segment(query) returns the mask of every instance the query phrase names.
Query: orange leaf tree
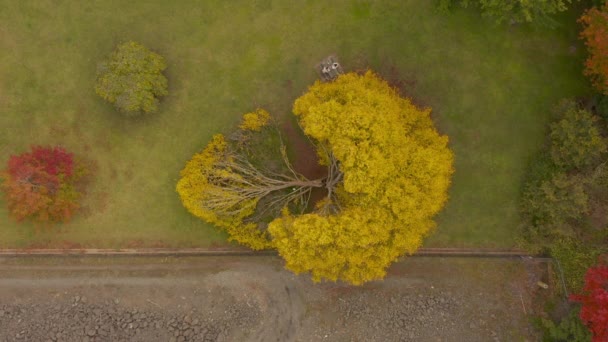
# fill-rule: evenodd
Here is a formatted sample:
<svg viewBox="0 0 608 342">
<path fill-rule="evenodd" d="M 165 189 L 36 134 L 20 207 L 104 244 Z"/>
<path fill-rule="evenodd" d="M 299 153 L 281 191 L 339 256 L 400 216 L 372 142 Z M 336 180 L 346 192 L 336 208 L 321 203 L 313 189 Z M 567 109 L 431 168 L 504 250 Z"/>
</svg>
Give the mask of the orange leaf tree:
<svg viewBox="0 0 608 342">
<path fill-rule="evenodd" d="M 579 21 L 584 27 L 580 35 L 584 40 L 588 50 L 589 55 L 585 63 L 585 68 L 584 73 L 591 78 L 593 84 L 597 90 L 608 95 L 608 2 L 606 2 L 601 8 L 593 7 L 588 10 L 580 17 Z"/>
<path fill-rule="evenodd" d="M 84 168 L 74 160 L 73 154 L 66 152 L 62 147 L 45 147 L 33 146 L 29 152 L 10 157 L 7 168 L 2 174 L 3 180 L 1 188 L 4 192 L 10 214 L 19 221 L 30 218 L 40 222 L 61 222 L 68 221 L 79 207 L 78 201 L 81 195 L 77 188 L 77 182 L 85 173 Z"/>
</svg>

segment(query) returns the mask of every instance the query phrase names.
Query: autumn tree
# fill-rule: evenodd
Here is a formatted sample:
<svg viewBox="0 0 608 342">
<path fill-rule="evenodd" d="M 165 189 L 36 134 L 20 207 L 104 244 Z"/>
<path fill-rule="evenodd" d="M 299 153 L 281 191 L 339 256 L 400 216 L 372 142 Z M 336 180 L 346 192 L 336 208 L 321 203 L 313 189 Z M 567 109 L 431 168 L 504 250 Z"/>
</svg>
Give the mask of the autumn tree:
<svg viewBox="0 0 608 342">
<path fill-rule="evenodd" d="M 318 144 L 322 162 L 335 159 L 342 175 L 334 190 L 336 196 L 319 203 L 317 210 L 311 213 L 294 216 L 289 213 L 271 223 L 269 228 L 279 254 L 285 258 L 288 268 L 297 273 L 310 272 L 314 279 L 344 280 L 356 284 L 383 277 L 387 266 L 402 254 L 415 252 L 434 225 L 432 218 L 443 206 L 447 199 L 447 191 L 452 171 L 452 154 L 447 146 L 448 138 L 438 134 L 430 118 L 430 109 L 420 110 L 370 71 L 363 75 L 347 74 L 330 83 L 317 82 L 306 94 L 296 100 L 293 110 L 306 134 Z"/>
<path fill-rule="evenodd" d="M 281 209 L 291 204 L 304 208 L 312 188 L 323 186 L 323 180 L 310 180 L 295 171 L 288 159 L 285 148 L 268 112 L 261 110 L 245 114 L 238 130 L 227 138 L 220 134 L 215 135 L 205 149 L 193 157 L 181 172 L 181 178 L 176 186 L 185 207 L 194 215 L 226 230 L 231 238 L 256 250 L 273 247 L 264 222 L 279 215 Z"/>
<path fill-rule="evenodd" d="M 584 72 L 591 80 L 596 89 L 602 93 L 608 96 L 608 1 L 603 6 L 590 8 L 580 17 L 579 22 L 583 24 L 583 29 L 580 35 L 585 42 L 589 55 L 585 63 L 585 68 Z"/>
<path fill-rule="evenodd" d="M 159 98 L 168 94 L 167 87 L 167 79 L 162 73 L 166 68 L 166 63 L 163 57 L 151 51 L 142 45 L 131 41 L 118 46 L 109 59 L 98 66 L 95 90 L 98 95 L 115 106 L 122 113 L 131 116 L 154 112 L 158 109 Z"/>
<path fill-rule="evenodd" d="M 572 295 L 571 299 L 582 304 L 582 308 L 580 312 L 580 318 L 592 332 L 594 342 L 608 341 L 608 265 L 604 264 L 599 265 L 588 269 L 585 278 L 585 286 L 582 294 Z"/>
<path fill-rule="evenodd" d="M 29 218 L 39 222 L 63 222 L 68 221 L 79 207 L 78 201 L 82 195 L 78 187 L 78 181 L 85 175 L 86 171 L 82 165 L 75 160 L 73 154 L 69 153 L 60 147 L 47 147 L 33 146 L 29 152 L 10 157 L 7 168 L 2 174 L 3 180 L 2 187 L 7 201 L 10 214 L 19 221 Z"/>
<path fill-rule="evenodd" d="M 401 255 L 414 252 L 434 226 L 432 218 L 444 205 L 452 171 L 453 155 L 447 146 L 448 138 L 438 134 L 430 118 L 430 109 L 419 110 L 371 71 L 361 75 L 353 73 L 343 75 L 331 83 L 318 82 L 295 102 L 293 110 L 306 134 L 314 144 L 321 164 L 327 166 L 327 177 L 309 181 L 292 169 L 283 148 L 279 147 L 284 171 L 264 170 L 264 166 L 249 160 L 251 153 L 239 146 L 247 146 L 251 136 L 242 126 L 234 142 L 229 142 L 222 136 L 216 136 L 202 153 L 197 155 L 187 164 L 177 188 L 184 204 L 191 212 L 207 221 L 223 227 L 236 239 L 258 248 L 275 247 L 286 262 L 286 267 L 296 273 L 310 272 L 314 280 L 341 280 L 356 284 L 383 277 L 388 266 Z M 317 202 L 313 210 L 301 210 L 309 206 L 297 206 L 314 187 L 325 189 L 325 197 Z M 265 222 L 259 214 L 260 207 L 275 209 Z"/>
</svg>

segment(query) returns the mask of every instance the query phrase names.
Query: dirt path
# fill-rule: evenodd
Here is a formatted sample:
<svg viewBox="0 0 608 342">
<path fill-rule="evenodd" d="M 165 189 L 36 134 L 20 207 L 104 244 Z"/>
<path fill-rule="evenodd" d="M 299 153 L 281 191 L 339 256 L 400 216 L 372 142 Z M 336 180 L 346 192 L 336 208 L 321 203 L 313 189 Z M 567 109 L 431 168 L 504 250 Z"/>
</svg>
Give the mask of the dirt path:
<svg viewBox="0 0 608 342">
<path fill-rule="evenodd" d="M 0 258 L 0 341 L 490 341 L 537 340 L 529 321 L 534 306 L 536 280 L 545 278 L 546 265 L 529 260 L 417 257 L 394 265 L 385 281 L 354 287 L 334 283 L 314 284 L 305 276 L 296 276 L 283 270 L 280 259 L 272 256 L 244 257 L 116 257 Z"/>
</svg>

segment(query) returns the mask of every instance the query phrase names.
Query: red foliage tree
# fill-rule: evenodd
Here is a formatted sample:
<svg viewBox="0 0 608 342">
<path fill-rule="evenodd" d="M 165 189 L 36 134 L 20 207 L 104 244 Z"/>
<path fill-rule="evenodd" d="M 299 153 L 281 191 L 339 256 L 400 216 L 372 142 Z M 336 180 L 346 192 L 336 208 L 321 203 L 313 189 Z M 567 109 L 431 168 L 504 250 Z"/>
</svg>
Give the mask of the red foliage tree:
<svg viewBox="0 0 608 342">
<path fill-rule="evenodd" d="M 84 169 L 74 161 L 73 154 L 66 152 L 62 147 L 47 147 L 33 146 L 30 151 L 16 156 L 10 157 L 6 171 L 2 173 L 4 180 L 1 187 L 5 194 L 7 200 L 10 213 L 19 221 L 29 217 L 41 222 L 63 222 L 68 221 L 79 207 L 78 201 L 80 194 L 76 188 L 77 182 L 84 174 Z"/>
<path fill-rule="evenodd" d="M 582 308 L 580 314 L 580 318 L 591 331 L 593 335 L 593 342 L 604 342 L 608 341 L 608 264 L 601 264 L 588 270 L 585 277 L 585 286 L 582 294 L 571 296 L 571 300 L 582 303 Z"/>
<path fill-rule="evenodd" d="M 586 11 L 579 20 L 584 26 L 580 37 L 584 39 L 589 52 L 589 56 L 585 63 L 585 75 L 590 77 L 595 87 L 601 92 L 608 95 L 608 1 L 600 8 L 593 7 Z"/>
</svg>

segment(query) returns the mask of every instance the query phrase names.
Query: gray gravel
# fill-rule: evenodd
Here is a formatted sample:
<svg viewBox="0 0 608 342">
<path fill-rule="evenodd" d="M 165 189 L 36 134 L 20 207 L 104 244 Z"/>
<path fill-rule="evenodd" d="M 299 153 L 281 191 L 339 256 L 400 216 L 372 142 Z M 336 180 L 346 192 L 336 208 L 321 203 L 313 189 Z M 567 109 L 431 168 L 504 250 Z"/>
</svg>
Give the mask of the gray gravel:
<svg viewBox="0 0 608 342">
<path fill-rule="evenodd" d="M 225 341 L 231 328 L 244 329 L 255 324 L 258 313 L 257 308 L 236 304 L 223 307 L 221 313 L 215 312 L 212 317 L 193 310 L 184 315 L 167 313 L 160 309 L 143 311 L 122 307 L 119 300 L 91 304 L 85 296 L 75 295 L 71 300 L 52 304 L 10 305 L 0 305 L 0 341 L 80 341 L 89 342 L 114 341 Z"/>
<path fill-rule="evenodd" d="M 459 313 L 459 309 L 463 304 L 459 299 L 449 292 L 439 292 L 432 294 L 394 294 L 389 297 L 366 293 L 352 295 L 340 300 L 340 311 L 343 318 L 342 323 L 343 327 L 353 326 L 364 327 L 365 330 L 369 331 L 374 340 L 420 341 L 433 336 L 439 328 L 444 332 L 457 328 L 461 329 L 462 318 Z"/>
<path fill-rule="evenodd" d="M 93 259 L 89 258 L 27 259 L 0 259 L 0 341 L 90 341 L 234 341 L 241 342 L 290 341 L 299 342 L 322 341 L 340 342 L 435 341 L 451 342 L 538 341 L 540 336 L 531 323 L 531 317 L 542 313 L 543 299 L 552 292 L 539 289 L 535 282 L 546 278 L 546 264 L 525 264 L 518 260 L 411 258 L 394 266 L 385 280 L 355 287 L 340 283 L 313 284 L 307 275 L 297 276 L 283 270 L 281 259 L 270 257 L 243 258 L 181 258 L 175 259 L 155 258 Z"/>
</svg>

